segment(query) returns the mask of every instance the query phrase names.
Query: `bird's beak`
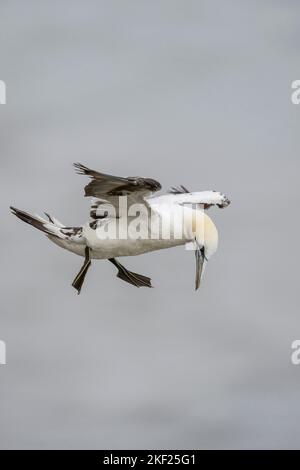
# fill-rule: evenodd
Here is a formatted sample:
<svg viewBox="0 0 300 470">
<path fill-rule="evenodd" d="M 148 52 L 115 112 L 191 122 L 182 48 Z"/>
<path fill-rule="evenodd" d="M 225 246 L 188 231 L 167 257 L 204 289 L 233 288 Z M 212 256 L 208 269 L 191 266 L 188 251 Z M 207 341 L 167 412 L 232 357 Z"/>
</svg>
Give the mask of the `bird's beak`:
<svg viewBox="0 0 300 470">
<path fill-rule="evenodd" d="M 195 251 L 196 265 L 196 269 L 195 286 L 195 290 L 197 290 L 200 286 L 201 281 L 203 276 L 207 260 L 206 259 L 202 251 L 203 250 L 201 250 L 197 248 Z"/>
</svg>

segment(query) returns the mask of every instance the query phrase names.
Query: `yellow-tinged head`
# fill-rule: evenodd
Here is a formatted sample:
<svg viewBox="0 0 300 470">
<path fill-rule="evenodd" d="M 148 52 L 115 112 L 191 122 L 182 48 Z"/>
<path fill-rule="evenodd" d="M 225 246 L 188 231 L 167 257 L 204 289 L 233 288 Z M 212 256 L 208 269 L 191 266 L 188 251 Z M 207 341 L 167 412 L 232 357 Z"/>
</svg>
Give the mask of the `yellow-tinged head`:
<svg viewBox="0 0 300 470">
<path fill-rule="evenodd" d="M 199 247 L 203 247 L 204 251 L 205 258 L 208 260 L 216 251 L 218 247 L 218 232 L 216 227 L 212 220 L 204 211 L 197 210 L 193 211 L 192 222 L 192 230 L 194 238 L 196 242 Z"/>
<path fill-rule="evenodd" d="M 206 267 L 207 262 L 212 255 L 216 252 L 218 245 L 218 232 L 213 222 L 209 216 L 208 217 L 204 211 L 194 211 L 192 218 L 192 229 L 195 249 L 196 263 L 196 270 L 195 287 L 196 291 L 199 287 Z"/>
</svg>

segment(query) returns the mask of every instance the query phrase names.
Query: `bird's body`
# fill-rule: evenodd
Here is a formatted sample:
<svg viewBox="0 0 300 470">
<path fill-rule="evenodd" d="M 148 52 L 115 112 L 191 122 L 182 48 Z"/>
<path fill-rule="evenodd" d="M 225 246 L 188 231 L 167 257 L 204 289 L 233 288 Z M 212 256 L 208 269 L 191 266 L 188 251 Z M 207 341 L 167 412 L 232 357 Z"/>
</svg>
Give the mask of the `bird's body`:
<svg viewBox="0 0 300 470">
<path fill-rule="evenodd" d="M 140 231 L 134 236 L 126 236 L 130 228 L 131 224 L 135 222 L 136 217 L 121 217 L 117 219 L 99 221 L 97 228 L 91 228 L 90 223 L 87 223 L 79 228 L 82 230 L 81 237 L 74 240 L 70 239 L 68 240 L 55 236 L 48 235 L 53 242 L 62 247 L 84 257 L 86 245 L 91 249 L 91 259 L 107 259 L 111 257 L 134 256 L 149 252 L 185 244 L 193 241 L 195 234 L 193 230 L 197 218 L 198 226 L 198 230 L 196 234 L 200 246 L 203 246 L 203 232 L 206 231 L 206 237 L 214 237 L 217 243 L 217 231 L 212 221 L 208 215 L 197 210 L 173 203 L 171 196 L 166 204 L 162 205 L 159 197 L 149 199 L 148 202 L 151 208 L 151 219 L 147 216 L 138 218 L 141 226 Z M 175 224 L 175 220 L 185 220 L 185 231 L 181 232 Z M 103 230 L 106 224 L 111 224 L 110 232 L 114 237 L 104 236 L 107 234 Z M 165 238 L 162 232 L 164 226 L 169 232 Z M 51 230 L 57 227 L 50 227 L 51 222 L 45 221 Z M 179 233 L 176 238 L 176 227 Z M 120 234 L 124 234 L 123 238 Z M 210 232 L 208 236 L 208 229 Z"/>
<path fill-rule="evenodd" d="M 118 277 L 138 287 L 143 286 L 151 287 L 150 278 L 127 271 L 115 258 L 126 256 L 134 256 L 149 252 L 185 244 L 195 250 L 197 267 L 196 288 L 199 286 L 206 262 L 218 248 L 218 232 L 213 222 L 204 210 L 214 205 L 225 207 L 229 204 L 229 200 L 221 193 L 214 191 L 209 191 L 190 193 L 183 187 L 173 189 L 170 195 L 152 196 L 152 192 L 160 189 L 160 184 L 154 180 L 147 178 L 120 178 L 96 172 L 76 163 L 77 170 L 91 177 L 92 181 L 85 188 L 86 196 L 94 197 L 90 212 L 90 221 L 81 226 L 73 227 L 66 227 L 55 218 L 46 214 L 47 219 L 12 208 L 13 213 L 26 222 L 45 232 L 49 239 L 59 246 L 80 256 L 85 257 L 85 263 L 73 282 L 73 286 L 80 292 L 85 275 L 93 259 L 109 259 L 118 269 Z"/>
</svg>

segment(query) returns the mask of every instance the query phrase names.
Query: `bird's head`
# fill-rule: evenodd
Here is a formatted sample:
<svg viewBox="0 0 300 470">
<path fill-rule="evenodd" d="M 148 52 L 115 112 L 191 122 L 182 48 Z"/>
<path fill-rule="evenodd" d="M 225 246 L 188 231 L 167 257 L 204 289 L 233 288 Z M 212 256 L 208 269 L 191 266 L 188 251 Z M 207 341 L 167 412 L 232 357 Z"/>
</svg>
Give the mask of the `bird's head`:
<svg viewBox="0 0 300 470">
<path fill-rule="evenodd" d="M 209 216 L 204 212 L 195 211 L 193 215 L 192 226 L 193 233 L 194 237 L 194 245 L 196 261 L 196 276 L 195 287 L 197 290 L 200 285 L 207 263 L 213 254 L 217 251 L 218 245 L 218 233 L 217 229 L 215 225 Z"/>
<path fill-rule="evenodd" d="M 203 211 L 193 211 L 192 224 L 192 229 L 193 237 L 198 247 L 201 248 L 203 247 L 204 255 L 207 261 L 217 250 L 218 246 L 218 232 L 216 227 L 211 218 Z"/>
</svg>

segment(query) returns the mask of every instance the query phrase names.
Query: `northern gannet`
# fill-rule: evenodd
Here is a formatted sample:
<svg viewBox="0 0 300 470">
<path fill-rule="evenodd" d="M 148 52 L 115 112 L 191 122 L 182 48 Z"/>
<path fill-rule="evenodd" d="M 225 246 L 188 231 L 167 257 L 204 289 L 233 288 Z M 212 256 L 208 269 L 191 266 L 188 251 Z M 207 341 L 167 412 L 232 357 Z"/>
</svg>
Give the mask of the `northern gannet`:
<svg viewBox="0 0 300 470">
<path fill-rule="evenodd" d="M 85 187 L 85 196 L 93 198 L 90 210 L 90 221 L 81 226 L 69 227 L 64 225 L 54 217 L 45 213 L 47 219 L 11 207 L 12 213 L 25 222 L 44 232 L 51 241 L 63 248 L 85 258 L 84 263 L 72 284 L 79 294 L 92 259 L 107 259 L 118 269 L 117 277 L 137 287 L 152 287 L 150 278 L 128 270 L 115 258 L 125 256 L 134 256 L 161 249 L 185 244 L 189 248 L 195 250 L 196 268 L 195 290 L 199 287 L 207 261 L 216 252 L 218 244 L 218 233 L 213 221 L 204 211 L 212 206 L 227 207 L 230 203 L 229 199 L 222 193 L 215 191 L 189 192 L 184 186 L 173 187 L 169 193 L 161 196 L 152 195 L 161 189 L 160 183 L 150 178 L 113 176 L 92 170 L 79 163 L 74 164 L 78 173 L 89 176 L 91 180 Z"/>
</svg>

